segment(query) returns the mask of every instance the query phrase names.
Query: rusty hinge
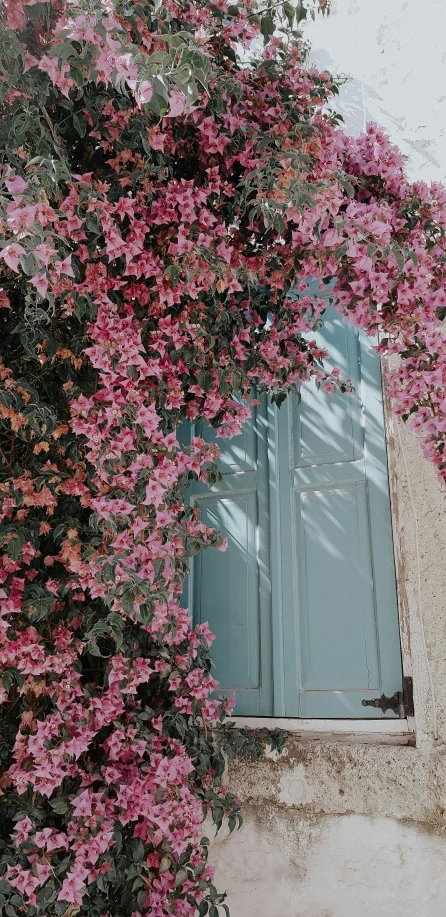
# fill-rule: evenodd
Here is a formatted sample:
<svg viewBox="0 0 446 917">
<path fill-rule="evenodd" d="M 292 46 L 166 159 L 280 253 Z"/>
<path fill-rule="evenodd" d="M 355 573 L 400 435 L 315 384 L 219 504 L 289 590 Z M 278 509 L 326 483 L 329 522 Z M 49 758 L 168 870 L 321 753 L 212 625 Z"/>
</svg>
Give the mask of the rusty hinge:
<svg viewBox="0 0 446 917">
<path fill-rule="evenodd" d="M 413 717 L 414 715 L 413 681 L 412 677 L 406 676 L 403 679 L 403 698 L 404 710 L 405 716 Z"/>
<path fill-rule="evenodd" d="M 387 696 L 383 694 L 380 697 L 371 699 L 362 699 L 362 706 L 370 706 L 381 709 L 384 714 L 390 709 L 401 718 L 414 715 L 413 694 L 413 682 L 411 677 L 403 677 L 403 691 L 396 692 L 391 696 Z"/>
</svg>

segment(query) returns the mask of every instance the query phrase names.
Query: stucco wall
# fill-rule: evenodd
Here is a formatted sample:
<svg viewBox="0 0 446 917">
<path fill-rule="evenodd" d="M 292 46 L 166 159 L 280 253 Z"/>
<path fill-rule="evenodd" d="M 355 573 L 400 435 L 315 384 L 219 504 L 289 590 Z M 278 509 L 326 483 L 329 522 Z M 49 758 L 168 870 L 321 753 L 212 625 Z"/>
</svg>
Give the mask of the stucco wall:
<svg viewBox="0 0 446 917">
<path fill-rule="evenodd" d="M 357 815 L 341 816 L 307 815 L 269 805 L 264 807 L 246 806 L 247 821 L 244 828 L 228 841 L 219 842 L 217 849 L 217 885 L 228 888 L 231 917 L 379 917 L 444 917 L 446 897 L 445 840 L 440 830 L 382 818 L 366 818 Z"/>
<path fill-rule="evenodd" d="M 414 734 L 413 745 L 392 744 L 392 737 L 367 741 L 351 735 L 310 737 L 291 733 L 282 757 L 268 755 L 257 763 L 235 762 L 229 774 L 230 787 L 245 801 L 245 826 L 230 837 L 219 836 L 211 849 L 218 888 L 226 888 L 233 917 L 446 917 L 446 519 L 445 504 L 433 468 L 425 461 L 414 435 L 398 426 L 387 403 L 387 432 L 404 668 L 414 678 L 415 718 L 408 725 Z M 307 29 L 317 62 L 335 71 L 353 74 L 353 82 L 342 91 L 340 103 L 350 132 L 360 130 L 367 119 L 382 123 L 407 155 L 410 177 L 444 181 L 446 172 L 446 57 L 445 48 L 446 4 L 441 0 L 335 0 L 334 16 Z"/>
</svg>

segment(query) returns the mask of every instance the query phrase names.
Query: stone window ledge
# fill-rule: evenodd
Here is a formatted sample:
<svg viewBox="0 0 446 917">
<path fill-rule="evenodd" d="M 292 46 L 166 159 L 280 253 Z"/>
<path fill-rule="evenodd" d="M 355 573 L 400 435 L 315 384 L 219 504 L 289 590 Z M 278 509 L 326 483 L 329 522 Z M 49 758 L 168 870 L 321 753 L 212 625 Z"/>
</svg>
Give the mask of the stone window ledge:
<svg viewBox="0 0 446 917">
<path fill-rule="evenodd" d="M 262 729 L 282 729 L 304 740 L 333 741 L 360 744 L 415 745 L 415 733 L 411 730 L 407 719 L 354 720 L 314 719 L 306 719 L 271 717 L 250 717 L 237 716 L 229 718 L 239 728 Z"/>
</svg>

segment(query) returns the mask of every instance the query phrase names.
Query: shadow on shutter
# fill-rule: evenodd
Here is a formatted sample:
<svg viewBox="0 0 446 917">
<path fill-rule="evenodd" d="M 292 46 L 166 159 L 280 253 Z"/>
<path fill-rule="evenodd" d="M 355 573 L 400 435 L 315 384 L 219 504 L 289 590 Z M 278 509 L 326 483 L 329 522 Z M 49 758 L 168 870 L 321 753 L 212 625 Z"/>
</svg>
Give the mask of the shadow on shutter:
<svg viewBox="0 0 446 917">
<path fill-rule="evenodd" d="M 284 673 L 282 715 L 315 718 L 362 718 L 383 716 L 382 710 L 362 706 L 362 699 L 401 691 L 402 677 L 398 619 L 379 358 L 373 350 L 371 342 L 329 308 L 319 339 L 329 352 L 331 365 L 340 366 L 344 377 L 351 377 L 356 391 L 348 395 L 319 393 L 312 383 L 303 385 L 301 406 L 290 399 L 285 411 L 278 412 L 277 457 L 279 481 L 280 559 L 276 574 L 282 578 L 282 606 L 272 619 L 282 632 Z"/>
<path fill-rule="evenodd" d="M 235 690 L 237 697 L 236 713 L 246 715 L 272 715 L 271 604 L 269 565 L 269 526 L 266 427 L 266 405 L 256 409 L 251 420 L 245 424 L 241 435 L 230 440 L 217 439 L 221 454 L 219 464 L 224 481 L 211 489 L 199 484 L 187 492 L 190 502 L 199 505 L 202 522 L 219 529 L 223 537 L 228 537 L 228 550 L 224 553 L 211 548 L 202 552 L 193 559 L 184 602 L 192 607 L 194 623 L 208 622 L 216 638 L 212 646 L 212 654 L 215 667 L 214 675 L 220 683 L 219 693 L 230 694 Z M 190 435 L 200 435 L 207 441 L 215 441 L 215 431 L 206 424 L 198 424 L 190 431 Z"/>
<path fill-rule="evenodd" d="M 230 542 L 226 554 L 209 548 L 194 558 L 183 601 L 191 607 L 195 623 L 207 621 L 216 638 L 212 648 L 215 672 L 223 693 L 237 692 L 236 714 L 314 718 L 376 718 L 384 715 L 380 708 L 362 706 L 362 700 L 402 691 L 402 674 L 379 358 L 370 341 L 329 308 L 319 337 L 333 364 L 352 380 L 356 390 L 349 395 L 325 395 L 310 384 L 303 385 L 301 405 L 291 396 L 280 410 L 263 402 L 238 438 L 229 441 L 220 439 L 222 483 L 211 489 L 198 484 L 187 493 L 190 501 L 199 505 L 203 521 L 218 528 Z M 214 442 L 216 432 L 203 423 L 187 432 Z"/>
</svg>

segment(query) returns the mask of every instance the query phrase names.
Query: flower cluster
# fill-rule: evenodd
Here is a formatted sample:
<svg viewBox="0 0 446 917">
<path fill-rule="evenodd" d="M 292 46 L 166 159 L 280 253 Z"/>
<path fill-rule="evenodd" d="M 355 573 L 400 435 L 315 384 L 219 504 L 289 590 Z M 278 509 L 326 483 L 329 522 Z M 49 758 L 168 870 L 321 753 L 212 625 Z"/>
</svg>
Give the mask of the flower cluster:
<svg viewBox="0 0 446 917">
<path fill-rule="evenodd" d="M 426 455 L 446 479 L 446 361 L 441 322 L 446 310 L 446 192 L 440 185 L 408 184 L 400 154 L 374 124 L 359 138 L 346 138 L 328 107 L 337 85 L 330 74 L 308 67 L 303 40 L 268 40 L 262 53 L 243 63 L 238 56 L 261 31 L 267 40 L 274 31 L 253 2 L 170 0 L 164 4 L 4 0 L 2 34 L 5 63 L 0 80 L 2 141 L 8 155 L 0 169 L 1 284 L 0 435 L 2 449 L 0 491 L 0 712 L 0 811 L 6 840 L 0 841 L 0 906 L 10 915 L 181 917 L 221 913 L 226 906 L 214 887 L 201 825 L 207 814 L 236 826 L 240 803 L 221 783 L 224 761 L 212 727 L 230 711 L 232 700 L 215 700 L 207 625 L 193 626 L 181 598 L 190 558 L 202 549 L 225 546 L 187 501 L 187 486 L 197 479 L 212 486 L 218 478 L 218 448 L 197 435 L 185 447 L 180 425 L 207 422 L 223 436 L 235 435 L 249 415 L 251 400 L 267 392 L 277 403 L 310 379 L 329 392 L 350 387 L 337 370 L 329 373 L 312 333 L 323 320 L 329 297 L 349 320 L 380 338 L 379 351 L 401 356 L 390 382 L 397 409 L 418 433 Z"/>
</svg>

